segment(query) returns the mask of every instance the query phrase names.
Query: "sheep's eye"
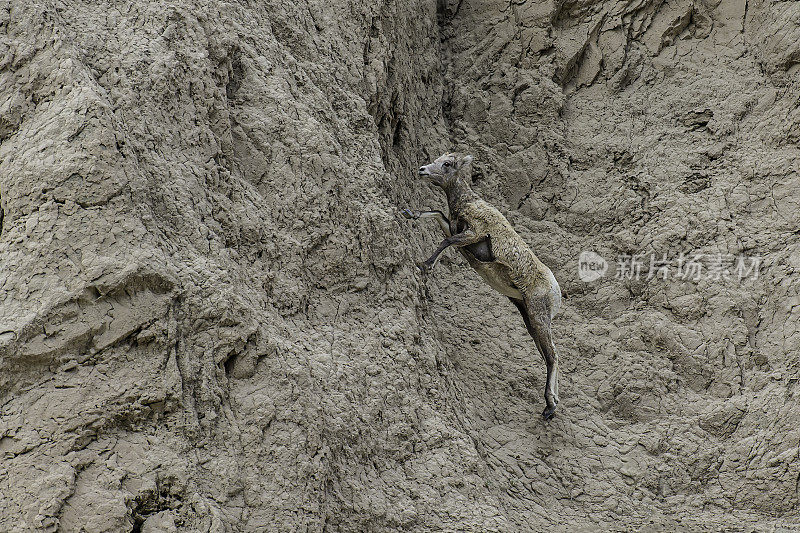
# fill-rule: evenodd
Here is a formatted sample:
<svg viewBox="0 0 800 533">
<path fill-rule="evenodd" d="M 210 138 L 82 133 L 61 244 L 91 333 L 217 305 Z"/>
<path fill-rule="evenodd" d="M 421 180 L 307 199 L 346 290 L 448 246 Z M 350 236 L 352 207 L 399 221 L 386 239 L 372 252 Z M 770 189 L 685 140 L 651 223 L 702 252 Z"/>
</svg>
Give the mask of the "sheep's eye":
<svg viewBox="0 0 800 533">
<path fill-rule="evenodd" d="M 444 167 L 448 167 L 450 166 L 450 162 L 449 161 L 445 161 L 443 164 Z"/>
</svg>

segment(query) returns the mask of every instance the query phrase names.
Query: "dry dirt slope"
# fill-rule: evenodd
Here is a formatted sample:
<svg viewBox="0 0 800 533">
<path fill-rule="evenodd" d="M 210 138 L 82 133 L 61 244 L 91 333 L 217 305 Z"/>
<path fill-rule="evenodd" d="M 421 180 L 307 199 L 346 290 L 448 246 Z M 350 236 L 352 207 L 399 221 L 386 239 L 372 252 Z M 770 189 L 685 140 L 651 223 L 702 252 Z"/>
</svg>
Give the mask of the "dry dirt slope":
<svg viewBox="0 0 800 533">
<path fill-rule="evenodd" d="M 774 0 L 588 0 L 434 1 L 94 2 L 20 0 L 0 3 L 0 531 L 665 531 L 799 531 L 800 408 L 798 404 L 800 225 L 800 3 Z M 413 177 L 413 168 L 453 146 L 474 153 L 476 190 L 498 205 L 554 271 L 569 299 L 555 326 L 563 367 L 560 413 L 550 423 L 541 422 L 543 365 L 512 306 L 492 292 L 451 253 L 424 286 L 413 267 L 439 240 L 433 227 L 402 221 L 397 208 L 440 205 L 441 199 Z M 576 257 L 584 249 L 612 258 L 634 252 L 760 255 L 760 277 L 746 281 L 614 280 L 579 282 Z"/>
</svg>

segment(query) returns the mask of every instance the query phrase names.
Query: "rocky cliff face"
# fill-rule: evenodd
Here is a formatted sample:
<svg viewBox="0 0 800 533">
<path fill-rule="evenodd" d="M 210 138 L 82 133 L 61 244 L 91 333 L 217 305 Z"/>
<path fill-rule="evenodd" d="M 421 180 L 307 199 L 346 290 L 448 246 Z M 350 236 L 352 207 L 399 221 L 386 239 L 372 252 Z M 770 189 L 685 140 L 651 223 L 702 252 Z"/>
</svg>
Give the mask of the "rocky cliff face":
<svg viewBox="0 0 800 533">
<path fill-rule="evenodd" d="M 398 531 L 795 530 L 799 502 L 800 227 L 800 3 L 775 0 L 703 0 L 321 1 L 109 3 L 18 1 L 0 5 L 0 531 Z M 421 280 L 414 265 L 441 239 L 433 225 L 403 221 L 399 208 L 442 206 L 441 195 L 414 177 L 414 168 L 453 147 L 473 153 L 475 190 L 499 207 L 557 276 L 567 297 L 554 327 L 562 364 L 561 403 L 553 421 L 541 421 L 544 366 L 512 305 L 481 283 L 457 254 L 448 253 L 429 279 Z M 674 263 L 683 253 L 703 256 L 703 276 L 649 276 L 651 255 Z M 759 275 L 729 276 L 705 260 L 741 256 L 760 258 Z M 611 263 L 605 277 L 588 283 L 579 279 L 578 256 L 589 249 Z M 640 277 L 623 258 L 645 256 Z"/>
</svg>

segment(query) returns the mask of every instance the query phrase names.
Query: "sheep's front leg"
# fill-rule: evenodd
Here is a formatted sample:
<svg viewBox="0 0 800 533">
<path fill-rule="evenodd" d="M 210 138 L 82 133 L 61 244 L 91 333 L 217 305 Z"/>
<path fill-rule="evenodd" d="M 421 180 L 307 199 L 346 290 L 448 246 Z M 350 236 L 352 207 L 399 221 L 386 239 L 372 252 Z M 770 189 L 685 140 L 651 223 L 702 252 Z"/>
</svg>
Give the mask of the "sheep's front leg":
<svg viewBox="0 0 800 533">
<path fill-rule="evenodd" d="M 434 267 L 441 253 L 450 246 L 455 246 L 462 247 L 479 241 L 480 239 L 474 231 L 468 229 L 463 232 L 455 235 L 452 235 L 444 239 L 433 255 L 420 265 L 423 275 L 424 275 Z"/>
<path fill-rule="evenodd" d="M 451 237 L 450 220 L 442 212 L 437 210 L 427 211 L 413 211 L 409 209 L 403 209 L 402 214 L 405 218 L 415 220 L 427 218 L 434 218 L 438 223 L 445 237 Z"/>
</svg>

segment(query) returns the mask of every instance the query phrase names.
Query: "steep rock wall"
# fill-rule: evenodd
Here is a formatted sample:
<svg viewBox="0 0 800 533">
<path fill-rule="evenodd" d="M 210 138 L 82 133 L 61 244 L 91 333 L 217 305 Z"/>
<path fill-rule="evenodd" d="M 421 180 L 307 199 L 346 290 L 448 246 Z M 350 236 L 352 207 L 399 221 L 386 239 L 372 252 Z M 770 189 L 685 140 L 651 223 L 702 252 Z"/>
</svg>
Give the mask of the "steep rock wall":
<svg viewBox="0 0 800 533">
<path fill-rule="evenodd" d="M 9 2 L 3 8 L 0 125 L 0 403 L 0 530 L 352 531 L 427 530 L 498 531 L 629 529 L 752 530 L 797 526 L 799 446 L 797 284 L 798 120 L 798 8 L 793 2 L 649 0 L 462 2 L 364 2 L 168 3 Z M 429 280 L 421 280 L 414 266 L 440 239 L 433 227 L 399 218 L 399 208 L 441 205 L 441 197 L 412 175 L 418 165 L 455 146 L 475 154 L 474 187 L 502 209 L 559 279 L 568 299 L 554 326 L 562 361 L 561 406 L 551 423 L 540 421 L 544 367 L 512 306 L 481 283 L 456 254 L 447 255 Z M 759 278 L 744 281 L 617 280 L 579 281 L 576 258 L 585 249 L 613 258 L 638 252 L 746 254 L 763 258 Z"/>
</svg>

